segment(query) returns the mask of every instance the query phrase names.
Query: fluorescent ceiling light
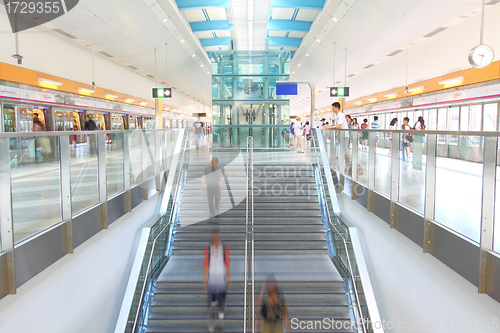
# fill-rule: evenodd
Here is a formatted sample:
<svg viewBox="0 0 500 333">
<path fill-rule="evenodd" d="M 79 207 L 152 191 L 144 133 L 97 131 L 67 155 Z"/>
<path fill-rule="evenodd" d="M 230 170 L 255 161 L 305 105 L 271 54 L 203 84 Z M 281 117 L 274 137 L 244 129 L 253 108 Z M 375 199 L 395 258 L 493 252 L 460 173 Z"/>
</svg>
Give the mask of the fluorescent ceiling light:
<svg viewBox="0 0 500 333">
<path fill-rule="evenodd" d="M 420 87 L 416 87 L 409 89 L 409 93 L 413 93 L 417 91 L 420 91 L 424 89 L 424 86 L 418 86 Z"/>
<path fill-rule="evenodd" d="M 358 105 L 358 106 L 363 104 L 361 103 L 363 102 L 359 101 L 354 103 L 356 104 L 354 105 Z"/>
<path fill-rule="evenodd" d="M 369 101 L 367 102 L 373 103 L 377 101 L 377 98 L 372 98 L 367 100 Z"/>
<path fill-rule="evenodd" d="M 464 77 L 462 76 L 454 78 L 451 79 L 445 80 L 439 82 L 440 85 L 457 85 L 462 83 L 464 79 Z"/>
<path fill-rule="evenodd" d="M 394 98 L 398 97 L 397 96 L 397 92 L 393 92 L 395 93 L 388 94 L 383 97 L 385 97 L 389 99 Z"/>
<path fill-rule="evenodd" d="M 80 91 L 86 92 L 89 93 L 94 93 L 95 91 L 91 89 L 84 88 L 78 87 L 77 90 Z"/>
<path fill-rule="evenodd" d="M 38 78 L 38 81 L 41 82 L 54 85 L 61 86 L 63 85 L 63 83 L 56 81 L 51 80 L 42 78 Z"/>
<path fill-rule="evenodd" d="M 105 96 L 109 98 L 118 98 L 118 96 L 112 94 L 106 93 L 105 92 Z"/>
<path fill-rule="evenodd" d="M 135 100 L 128 98 L 126 98 L 125 101 L 129 103 L 131 103 L 135 101 Z"/>
<path fill-rule="evenodd" d="M 140 102 L 140 105 L 143 106 L 148 105 L 148 103 L 146 102 Z"/>
</svg>

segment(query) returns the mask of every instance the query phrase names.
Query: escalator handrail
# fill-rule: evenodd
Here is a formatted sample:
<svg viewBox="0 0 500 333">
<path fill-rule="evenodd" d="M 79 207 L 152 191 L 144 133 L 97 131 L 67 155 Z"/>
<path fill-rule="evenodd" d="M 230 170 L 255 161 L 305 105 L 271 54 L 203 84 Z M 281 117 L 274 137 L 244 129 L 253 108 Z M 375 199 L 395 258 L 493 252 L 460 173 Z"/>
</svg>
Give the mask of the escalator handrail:
<svg viewBox="0 0 500 333">
<path fill-rule="evenodd" d="M 141 294 L 139 299 L 137 311 L 134 320 L 134 324 L 132 329 L 132 333 L 135 332 L 137 326 L 137 322 L 139 318 L 139 315 L 143 307 L 142 304 L 147 283 L 148 279 L 151 269 L 151 265 L 154 252 L 158 238 L 170 227 L 172 223 L 172 219 L 174 211 L 174 206 L 176 202 L 178 192 L 181 181 L 181 175 L 183 171 L 183 166 L 185 157 L 185 153 L 187 149 L 187 145 L 189 140 L 186 138 L 183 149 L 182 158 L 179 167 L 177 180 L 176 187 L 174 193 L 172 204 L 168 222 L 165 227 L 161 230 L 155 238 L 152 245 L 147 267 L 146 271 L 144 275 L 144 279 L 143 284 L 141 290 Z M 165 217 L 163 215 L 159 221 Z M 190 134 L 186 131 L 187 135 Z"/>
<path fill-rule="evenodd" d="M 327 203 L 326 202 L 326 195 L 321 168 L 321 166 L 317 152 L 317 148 L 318 148 L 314 134 L 312 136 L 313 145 L 315 149 L 314 154 L 316 156 L 318 168 L 319 176 L 321 184 L 322 192 L 326 207 L 325 208 L 328 220 L 330 226 L 341 238 L 346 252 L 346 256 L 348 261 L 348 265 L 349 273 L 353 282 L 353 286 L 357 304 L 358 315 L 359 319 L 361 319 L 363 315 L 359 299 L 359 295 L 356 284 L 355 277 L 349 253 L 346 239 L 342 235 L 333 224 L 331 218 Z M 358 320 L 358 324 L 361 324 L 364 333 L 368 333 L 365 324 L 365 320 Z"/>
</svg>

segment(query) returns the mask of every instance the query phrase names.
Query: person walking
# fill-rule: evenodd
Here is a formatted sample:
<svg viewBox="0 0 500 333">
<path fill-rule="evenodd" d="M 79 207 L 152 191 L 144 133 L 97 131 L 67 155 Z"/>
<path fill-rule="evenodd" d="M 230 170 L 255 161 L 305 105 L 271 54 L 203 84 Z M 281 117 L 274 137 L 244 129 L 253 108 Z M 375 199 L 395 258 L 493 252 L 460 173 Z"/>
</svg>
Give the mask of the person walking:
<svg viewBox="0 0 500 333">
<path fill-rule="evenodd" d="M 304 130 L 306 137 L 306 144 L 308 148 L 310 147 L 311 137 L 311 127 L 309 122 L 306 122 L 305 127 L 304 125 Z"/>
<path fill-rule="evenodd" d="M 262 319 L 261 332 L 264 333 L 282 333 L 283 321 L 284 319 L 287 332 L 288 333 L 290 332 L 290 326 L 287 305 L 283 296 L 280 292 L 274 278 L 268 278 L 265 285 L 262 286 L 261 292 L 257 301 L 257 304 L 261 304 L 261 309 L 260 314 Z M 259 319 L 255 318 L 255 327 L 258 327 Z"/>
<path fill-rule="evenodd" d="M 96 151 L 97 145 L 97 139 L 96 135 L 92 134 L 93 135 L 88 135 L 89 149 L 89 153 L 93 155 Z M 93 131 L 98 129 L 98 128 L 94 120 L 89 116 L 88 115 L 87 120 L 85 123 L 85 130 L 89 131 Z"/>
<path fill-rule="evenodd" d="M 368 142 L 368 137 L 369 133 L 365 131 L 363 131 L 362 136 L 362 149 L 368 150 L 367 146 Z M 361 124 L 361 129 L 365 129 L 363 130 L 369 129 L 368 121 L 369 120 L 365 118 L 363 121 L 363 124 Z"/>
<path fill-rule="evenodd" d="M 373 120 L 370 126 L 372 127 L 370 128 L 376 130 L 380 129 L 381 126 L 379 120 L 378 122 L 379 117 L 378 116 L 374 116 L 374 121 Z M 379 138 L 380 133 L 378 132 L 376 132 L 375 135 L 376 139 L 375 144 L 375 148 L 378 148 Z"/>
<path fill-rule="evenodd" d="M 413 142 L 413 138 L 411 133 L 403 133 L 402 147 L 403 147 L 402 157 L 403 161 L 411 161 L 411 150 L 410 152 L 411 143 Z M 409 123 L 409 118 L 405 117 L 403 121 L 402 130 L 412 130 L 411 126 L 407 123 Z M 406 153 L 406 159 L 405 156 L 405 151 Z"/>
<path fill-rule="evenodd" d="M 397 130 L 397 125 L 398 121 L 397 118 L 393 118 L 390 123 L 389 125 L 389 129 L 392 130 Z M 392 153 L 392 144 L 393 132 L 389 133 L 390 145 L 388 155 L 391 155 Z"/>
<path fill-rule="evenodd" d="M 211 317 L 216 311 L 217 306 L 218 308 L 218 317 L 220 320 L 224 319 L 225 306 L 227 291 L 231 289 L 230 258 L 228 244 L 221 245 L 220 231 L 217 227 L 212 230 L 212 242 L 206 246 L 205 250 L 204 269 L 204 288 L 208 295 L 209 321 L 209 331 L 214 333 L 215 327 L 215 318 Z"/>
<path fill-rule="evenodd" d="M 195 139 L 196 150 L 199 150 L 199 144 L 201 139 L 203 139 L 204 135 L 204 126 L 200 119 L 202 118 L 198 117 L 197 116 L 197 120 L 193 125 L 193 131 Z"/>
<path fill-rule="evenodd" d="M 294 132 L 297 143 L 297 152 L 300 153 L 304 153 L 304 151 L 302 149 L 302 141 L 304 129 L 300 122 L 300 118 L 298 116 L 294 125 Z"/>
<path fill-rule="evenodd" d="M 206 191 L 209 209 L 210 218 L 215 216 L 219 214 L 220 207 L 221 191 L 222 184 L 224 184 L 226 177 L 226 173 L 223 167 L 218 166 L 218 157 L 213 157 L 210 165 L 205 168 L 204 173 L 202 180 L 201 190 Z"/>
</svg>

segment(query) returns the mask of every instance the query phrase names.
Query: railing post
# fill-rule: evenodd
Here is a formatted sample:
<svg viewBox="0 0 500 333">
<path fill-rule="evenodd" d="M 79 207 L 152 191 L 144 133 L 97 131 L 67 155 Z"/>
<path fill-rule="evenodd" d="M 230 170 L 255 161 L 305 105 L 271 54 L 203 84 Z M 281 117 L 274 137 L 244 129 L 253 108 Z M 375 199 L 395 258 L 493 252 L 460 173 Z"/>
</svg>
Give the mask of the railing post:
<svg viewBox="0 0 500 333">
<path fill-rule="evenodd" d="M 376 154 L 376 138 L 377 132 L 369 132 L 369 146 L 368 169 L 368 195 L 367 208 L 368 212 L 374 212 L 374 200 L 375 180 L 375 176 Z"/>
<path fill-rule="evenodd" d="M 496 177 L 496 168 L 498 137 L 485 137 L 485 141 L 483 159 L 482 209 L 481 218 L 480 251 L 480 264 L 479 287 L 479 293 L 486 293 L 491 292 L 492 276 L 492 270 L 488 268 L 489 262 L 488 258 L 489 252 L 493 250 L 494 228 L 495 199 Z"/>
<path fill-rule="evenodd" d="M 103 230 L 108 228 L 107 199 L 107 187 L 106 164 L 106 157 L 105 144 L 106 134 L 100 132 L 97 136 L 97 145 L 98 167 L 98 175 L 99 191 L 100 213 L 100 225 Z"/>
<path fill-rule="evenodd" d="M 140 134 L 141 144 L 141 179 L 142 199 L 144 200 L 148 200 L 148 186 L 147 182 L 148 178 L 148 164 L 147 162 L 148 154 L 147 139 L 146 130 L 141 130 L 141 136 Z"/>
<path fill-rule="evenodd" d="M 423 249 L 424 253 L 432 253 L 434 250 L 434 225 L 433 221 L 435 220 L 435 196 L 436 174 L 437 148 L 437 135 L 433 134 L 429 134 L 427 137 L 426 168 L 425 194 L 424 229 L 424 242 Z"/>
<path fill-rule="evenodd" d="M 401 138 L 399 133 L 393 132 L 392 135 L 392 147 L 391 170 L 392 168 L 391 177 L 391 193 L 390 198 L 391 202 L 390 207 L 390 228 L 397 228 L 398 224 L 397 208 L 397 203 L 399 200 L 399 193 L 400 171 L 400 163 L 399 159 L 400 145 Z"/>
<path fill-rule="evenodd" d="M 16 294 L 14 256 L 14 237 L 13 218 L 12 197 L 11 192 L 12 188 L 11 181 L 10 154 L 10 147 L 9 138 L 0 138 L 0 221 L 1 251 L 5 253 L 5 261 L 0 261 L 0 273 L 2 284 L 1 288 L 4 294 Z"/>
<path fill-rule="evenodd" d="M 353 144 L 352 151 L 352 173 L 351 178 L 353 182 L 357 182 L 358 180 L 358 133 L 353 131 L 350 131 L 350 135 L 352 139 L 352 146 Z"/>
<path fill-rule="evenodd" d="M 125 193 L 124 198 L 124 202 L 125 212 L 131 212 L 131 190 L 130 167 L 130 148 L 129 146 L 130 132 L 126 130 L 123 134 L 123 154 L 124 158 L 123 159 L 124 163 L 123 167 L 124 173 L 123 171 L 124 181 L 124 189 Z"/>
<path fill-rule="evenodd" d="M 63 232 L 64 241 L 63 245 L 65 253 L 73 253 L 74 247 L 73 248 L 72 221 L 72 208 L 71 185 L 70 151 L 70 144 L 69 135 L 59 135 L 60 163 L 60 178 L 61 204 L 62 220 L 64 221 Z"/>
<path fill-rule="evenodd" d="M 345 149 L 344 145 L 345 133 L 344 131 L 338 131 L 338 138 L 337 136 L 338 142 L 339 160 L 338 164 L 339 168 L 338 172 L 339 176 L 339 189 L 341 193 L 344 189 L 345 183 Z M 336 140 L 333 144 L 337 144 Z"/>
</svg>

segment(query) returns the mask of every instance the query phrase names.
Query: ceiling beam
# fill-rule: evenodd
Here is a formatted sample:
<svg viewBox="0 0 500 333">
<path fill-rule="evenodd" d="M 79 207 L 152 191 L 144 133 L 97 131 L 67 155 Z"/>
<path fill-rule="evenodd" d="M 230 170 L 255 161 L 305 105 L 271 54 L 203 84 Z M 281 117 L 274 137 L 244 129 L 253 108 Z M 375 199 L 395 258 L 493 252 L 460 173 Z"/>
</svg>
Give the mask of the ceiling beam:
<svg viewBox="0 0 500 333">
<path fill-rule="evenodd" d="M 302 39 L 300 38 L 280 37 L 268 37 L 269 42 L 269 46 L 277 46 L 290 47 L 299 48 L 302 41 Z"/>
<path fill-rule="evenodd" d="M 198 9 L 218 7 L 230 8 L 231 6 L 231 1 L 229 0 L 177 0 L 177 5 L 180 11 L 185 10 Z"/>
<path fill-rule="evenodd" d="M 223 46 L 227 46 L 231 40 L 231 37 L 221 37 L 217 38 L 204 38 L 200 39 L 201 44 L 204 48 L 213 47 Z"/>
<path fill-rule="evenodd" d="M 272 0 L 271 5 L 271 7 L 294 8 L 304 9 L 321 10 L 323 9 L 325 2 L 325 0 Z"/>
<path fill-rule="evenodd" d="M 218 21 L 209 21 L 191 22 L 190 25 L 194 33 L 203 32 L 207 32 L 225 30 L 234 30 L 234 26 L 235 25 L 229 24 L 227 20 L 220 20 Z"/>
<path fill-rule="evenodd" d="M 310 27 L 311 29 L 312 22 L 301 21 L 281 20 L 268 20 L 267 30 L 292 31 L 299 32 L 309 32 Z"/>
</svg>

